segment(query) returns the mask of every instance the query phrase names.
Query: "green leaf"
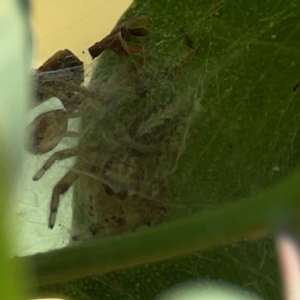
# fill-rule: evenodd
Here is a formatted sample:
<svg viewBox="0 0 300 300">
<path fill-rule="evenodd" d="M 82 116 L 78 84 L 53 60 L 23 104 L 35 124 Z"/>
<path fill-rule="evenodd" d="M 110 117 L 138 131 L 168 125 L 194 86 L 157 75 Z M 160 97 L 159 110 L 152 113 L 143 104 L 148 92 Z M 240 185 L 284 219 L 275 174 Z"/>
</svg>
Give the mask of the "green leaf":
<svg viewBox="0 0 300 300">
<path fill-rule="evenodd" d="M 156 75 L 162 70 L 174 70 L 174 74 L 167 84 L 153 90 L 159 99 L 175 94 L 182 100 L 199 100 L 200 113 L 194 115 L 190 128 L 185 149 L 179 160 L 176 172 L 169 175 L 174 196 L 171 201 L 171 209 L 164 224 L 151 229 L 101 240 L 97 242 L 38 255 L 34 258 L 39 276 L 41 295 L 65 294 L 75 299 L 153 299 L 159 292 L 176 283 L 193 278 L 209 278 L 227 280 L 259 293 L 268 298 L 280 300 L 280 286 L 278 280 L 276 257 L 271 237 L 267 236 L 263 240 L 241 241 L 260 233 L 271 233 L 286 220 L 298 216 L 299 204 L 299 172 L 293 173 L 299 161 L 300 140 L 298 135 L 300 106 L 298 91 L 293 92 L 293 87 L 299 80 L 299 4 L 295 1 L 222 1 L 218 2 L 137 0 L 125 14 L 124 21 L 136 15 L 148 15 L 154 20 L 148 36 L 142 37 L 146 52 L 151 50 L 148 59 L 153 61 L 151 72 Z M 105 75 L 109 78 L 122 59 L 111 53 L 104 53 L 98 68 L 94 75 L 94 82 Z M 230 245 L 208 249 L 225 243 Z M 133 268 L 129 266 L 153 262 Z M 191 48 L 197 49 L 190 57 Z M 160 259 L 169 260 L 153 263 Z M 95 275 L 114 270 L 118 271 Z"/>
<path fill-rule="evenodd" d="M 12 228 L 15 226 L 14 219 L 9 215 L 12 205 L 16 204 L 14 197 L 15 196 L 13 186 L 19 183 L 17 179 L 19 174 L 21 163 L 21 157 L 20 153 L 22 137 L 23 137 L 22 124 L 26 103 L 29 93 L 29 89 L 28 74 L 32 56 L 32 51 L 31 36 L 29 28 L 29 5 L 27 1 L 2 1 L 0 11 L 0 41 L 1 45 L 0 56 L 0 75 L 1 79 L 0 84 L 1 95 L 0 104 L 0 183 L 0 268 L 1 272 L 0 281 L 0 299 L 15 300 L 24 299 L 29 296 L 24 291 L 26 287 L 23 281 L 25 274 L 28 281 L 32 278 L 26 264 L 19 264 L 14 261 L 8 260 L 12 246 L 15 242 Z M 17 82 L 18 88 L 15 88 Z"/>
</svg>

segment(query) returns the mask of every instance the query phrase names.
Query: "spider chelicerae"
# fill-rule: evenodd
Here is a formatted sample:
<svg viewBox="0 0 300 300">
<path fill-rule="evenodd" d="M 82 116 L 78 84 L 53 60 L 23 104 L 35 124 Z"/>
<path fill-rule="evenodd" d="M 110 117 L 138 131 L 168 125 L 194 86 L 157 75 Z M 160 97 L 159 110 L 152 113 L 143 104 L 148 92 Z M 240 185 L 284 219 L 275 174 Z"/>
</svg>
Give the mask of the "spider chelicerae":
<svg viewBox="0 0 300 300">
<path fill-rule="evenodd" d="M 170 78 L 179 70 L 194 53 L 193 48 L 171 68 L 159 68 L 154 75 L 149 63 L 152 59 L 151 55 L 140 55 L 147 52 L 138 38 L 149 34 L 145 27 L 152 23 L 151 18 L 144 16 L 137 16 L 117 27 L 103 40 L 90 47 L 89 51 L 93 58 L 108 50 L 108 56 L 121 59 L 121 63 L 110 69 L 111 73 L 102 70 L 102 74 L 86 88 L 82 86 L 84 75 L 82 62 L 69 50 L 59 51 L 41 66 L 35 74 L 37 89 L 35 105 L 55 96 L 61 100 L 65 109 L 59 109 L 41 114 L 28 126 L 27 131 L 30 137 L 27 149 L 34 154 L 42 154 L 54 149 L 64 136 L 79 137 L 79 146 L 54 153 L 34 176 L 33 180 L 40 180 L 56 161 L 76 156 L 77 160 L 75 164 L 58 182 L 53 189 L 48 226 L 53 229 L 61 196 L 79 179 L 80 193 L 85 200 L 85 209 L 83 213 L 89 220 L 88 228 L 79 230 L 88 235 L 104 236 L 119 233 L 129 229 L 134 229 L 144 224 L 151 225 L 161 220 L 167 212 L 172 195 L 168 175 L 174 171 L 178 160 L 184 150 L 190 119 L 194 104 L 183 100 L 173 88 Z M 78 134 L 67 130 L 68 118 L 82 117 L 82 131 Z M 75 238 L 83 236 L 80 232 Z"/>
</svg>

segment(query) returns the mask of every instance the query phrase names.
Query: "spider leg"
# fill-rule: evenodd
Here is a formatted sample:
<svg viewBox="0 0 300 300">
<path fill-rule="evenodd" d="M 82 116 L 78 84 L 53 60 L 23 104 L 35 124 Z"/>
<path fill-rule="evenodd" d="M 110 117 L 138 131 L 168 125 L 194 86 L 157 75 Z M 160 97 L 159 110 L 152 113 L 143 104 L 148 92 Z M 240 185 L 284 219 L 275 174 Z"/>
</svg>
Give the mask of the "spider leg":
<svg viewBox="0 0 300 300">
<path fill-rule="evenodd" d="M 46 162 L 38 172 L 34 175 L 33 180 L 36 181 L 40 179 L 45 173 L 48 169 L 50 169 L 52 165 L 57 161 L 55 160 L 63 160 L 77 155 L 79 151 L 78 147 L 74 147 L 76 148 L 72 148 L 59 151 L 53 154 Z"/>
<path fill-rule="evenodd" d="M 66 131 L 64 134 L 64 137 L 77 138 L 79 137 L 79 133 L 77 132 L 70 131 Z"/>
<path fill-rule="evenodd" d="M 69 189 L 75 182 L 79 177 L 81 175 L 74 169 L 78 167 L 75 165 L 68 173 L 64 175 L 60 181 L 56 184 L 53 190 L 51 202 L 50 206 L 49 225 L 48 225 L 51 230 L 54 226 L 57 212 L 59 203 L 60 195 L 62 195 L 68 191 Z"/>
</svg>

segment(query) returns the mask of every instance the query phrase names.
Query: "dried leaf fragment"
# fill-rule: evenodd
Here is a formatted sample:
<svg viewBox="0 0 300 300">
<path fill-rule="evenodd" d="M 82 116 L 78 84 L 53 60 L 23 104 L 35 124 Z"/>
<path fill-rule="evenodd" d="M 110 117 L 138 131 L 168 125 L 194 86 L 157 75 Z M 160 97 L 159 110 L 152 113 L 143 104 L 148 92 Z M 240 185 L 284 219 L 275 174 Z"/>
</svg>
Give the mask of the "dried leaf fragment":
<svg viewBox="0 0 300 300">
<path fill-rule="evenodd" d="M 144 27 L 151 25 L 152 21 L 150 17 L 146 16 L 137 16 L 124 23 L 117 27 L 107 36 L 99 42 L 96 43 L 88 49 L 90 54 L 93 59 L 97 57 L 105 50 L 109 49 L 114 51 L 117 55 L 121 56 L 132 55 L 136 55 L 140 53 L 144 48 L 143 44 L 137 37 L 145 36 L 148 34 L 148 30 Z M 130 45 L 127 43 L 130 42 Z"/>
<path fill-rule="evenodd" d="M 70 50 L 66 49 L 58 51 L 40 66 L 37 70 L 38 73 L 42 72 L 46 72 L 64 69 L 70 68 L 78 66 L 83 66 L 83 62 L 78 59 Z"/>
<path fill-rule="evenodd" d="M 65 83 L 72 83 L 73 87 L 75 85 L 80 86 L 84 81 L 84 71 L 83 62 L 78 59 L 70 50 L 64 49 L 57 52 L 52 56 L 37 69 L 34 80 L 36 81 L 36 96 L 34 100 L 36 106 L 52 97 L 57 96 L 53 93 L 56 91 L 65 91 Z"/>
</svg>

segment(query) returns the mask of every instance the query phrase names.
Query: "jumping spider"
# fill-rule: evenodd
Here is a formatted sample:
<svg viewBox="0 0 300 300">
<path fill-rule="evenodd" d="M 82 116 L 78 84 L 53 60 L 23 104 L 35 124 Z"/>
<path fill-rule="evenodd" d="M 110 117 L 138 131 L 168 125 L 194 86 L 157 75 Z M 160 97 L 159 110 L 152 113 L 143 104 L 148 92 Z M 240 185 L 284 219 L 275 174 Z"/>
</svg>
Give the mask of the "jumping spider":
<svg viewBox="0 0 300 300">
<path fill-rule="evenodd" d="M 77 136 L 77 134 L 68 132 L 66 122 L 69 117 L 83 116 L 79 146 L 54 153 L 34 176 L 33 180 L 40 180 L 45 173 L 58 160 L 62 160 L 77 155 L 77 162 L 59 181 L 54 187 L 50 206 L 49 227 L 53 229 L 61 196 L 79 179 L 82 196 L 86 199 L 85 215 L 89 219 L 88 234 L 102 236 L 114 234 L 138 227 L 143 224 L 150 225 L 159 221 L 168 212 L 171 191 L 167 176 L 174 171 L 178 159 L 184 150 L 188 120 L 193 104 L 187 107 L 173 90 L 169 78 L 180 66 L 167 69 L 163 68 L 154 76 L 148 68 L 146 57 L 132 56 L 141 53 L 144 47 L 137 37 L 147 35 L 147 31 L 144 27 L 151 24 L 150 17 L 138 16 L 117 27 L 104 39 L 89 49 L 93 59 L 105 50 L 112 50 L 108 55 L 123 56 L 120 65 L 113 67 L 113 74 L 105 74 L 87 89 L 81 86 L 83 79 L 83 65 L 69 50 L 59 51 L 40 68 L 43 76 L 37 83 L 37 99 L 41 102 L 52 96 L 57 96 L 63 103 L 65 110 L 58 110 L 42 114 L 35 119 L 28 129 L 31 136 L 31 146 L 27 148 L 37 155 L 54 149 L 63 136 Z M 73 76 L 74 80 L 62 80 L 59 75 L 60 72 Z M 49 69 L 54 72 L 52 77 L 47 77 Z M 172 91 L 165 97 L 165 89 Z M 81 233 L 74 238 L 81 238 Z"/>
</svg>

